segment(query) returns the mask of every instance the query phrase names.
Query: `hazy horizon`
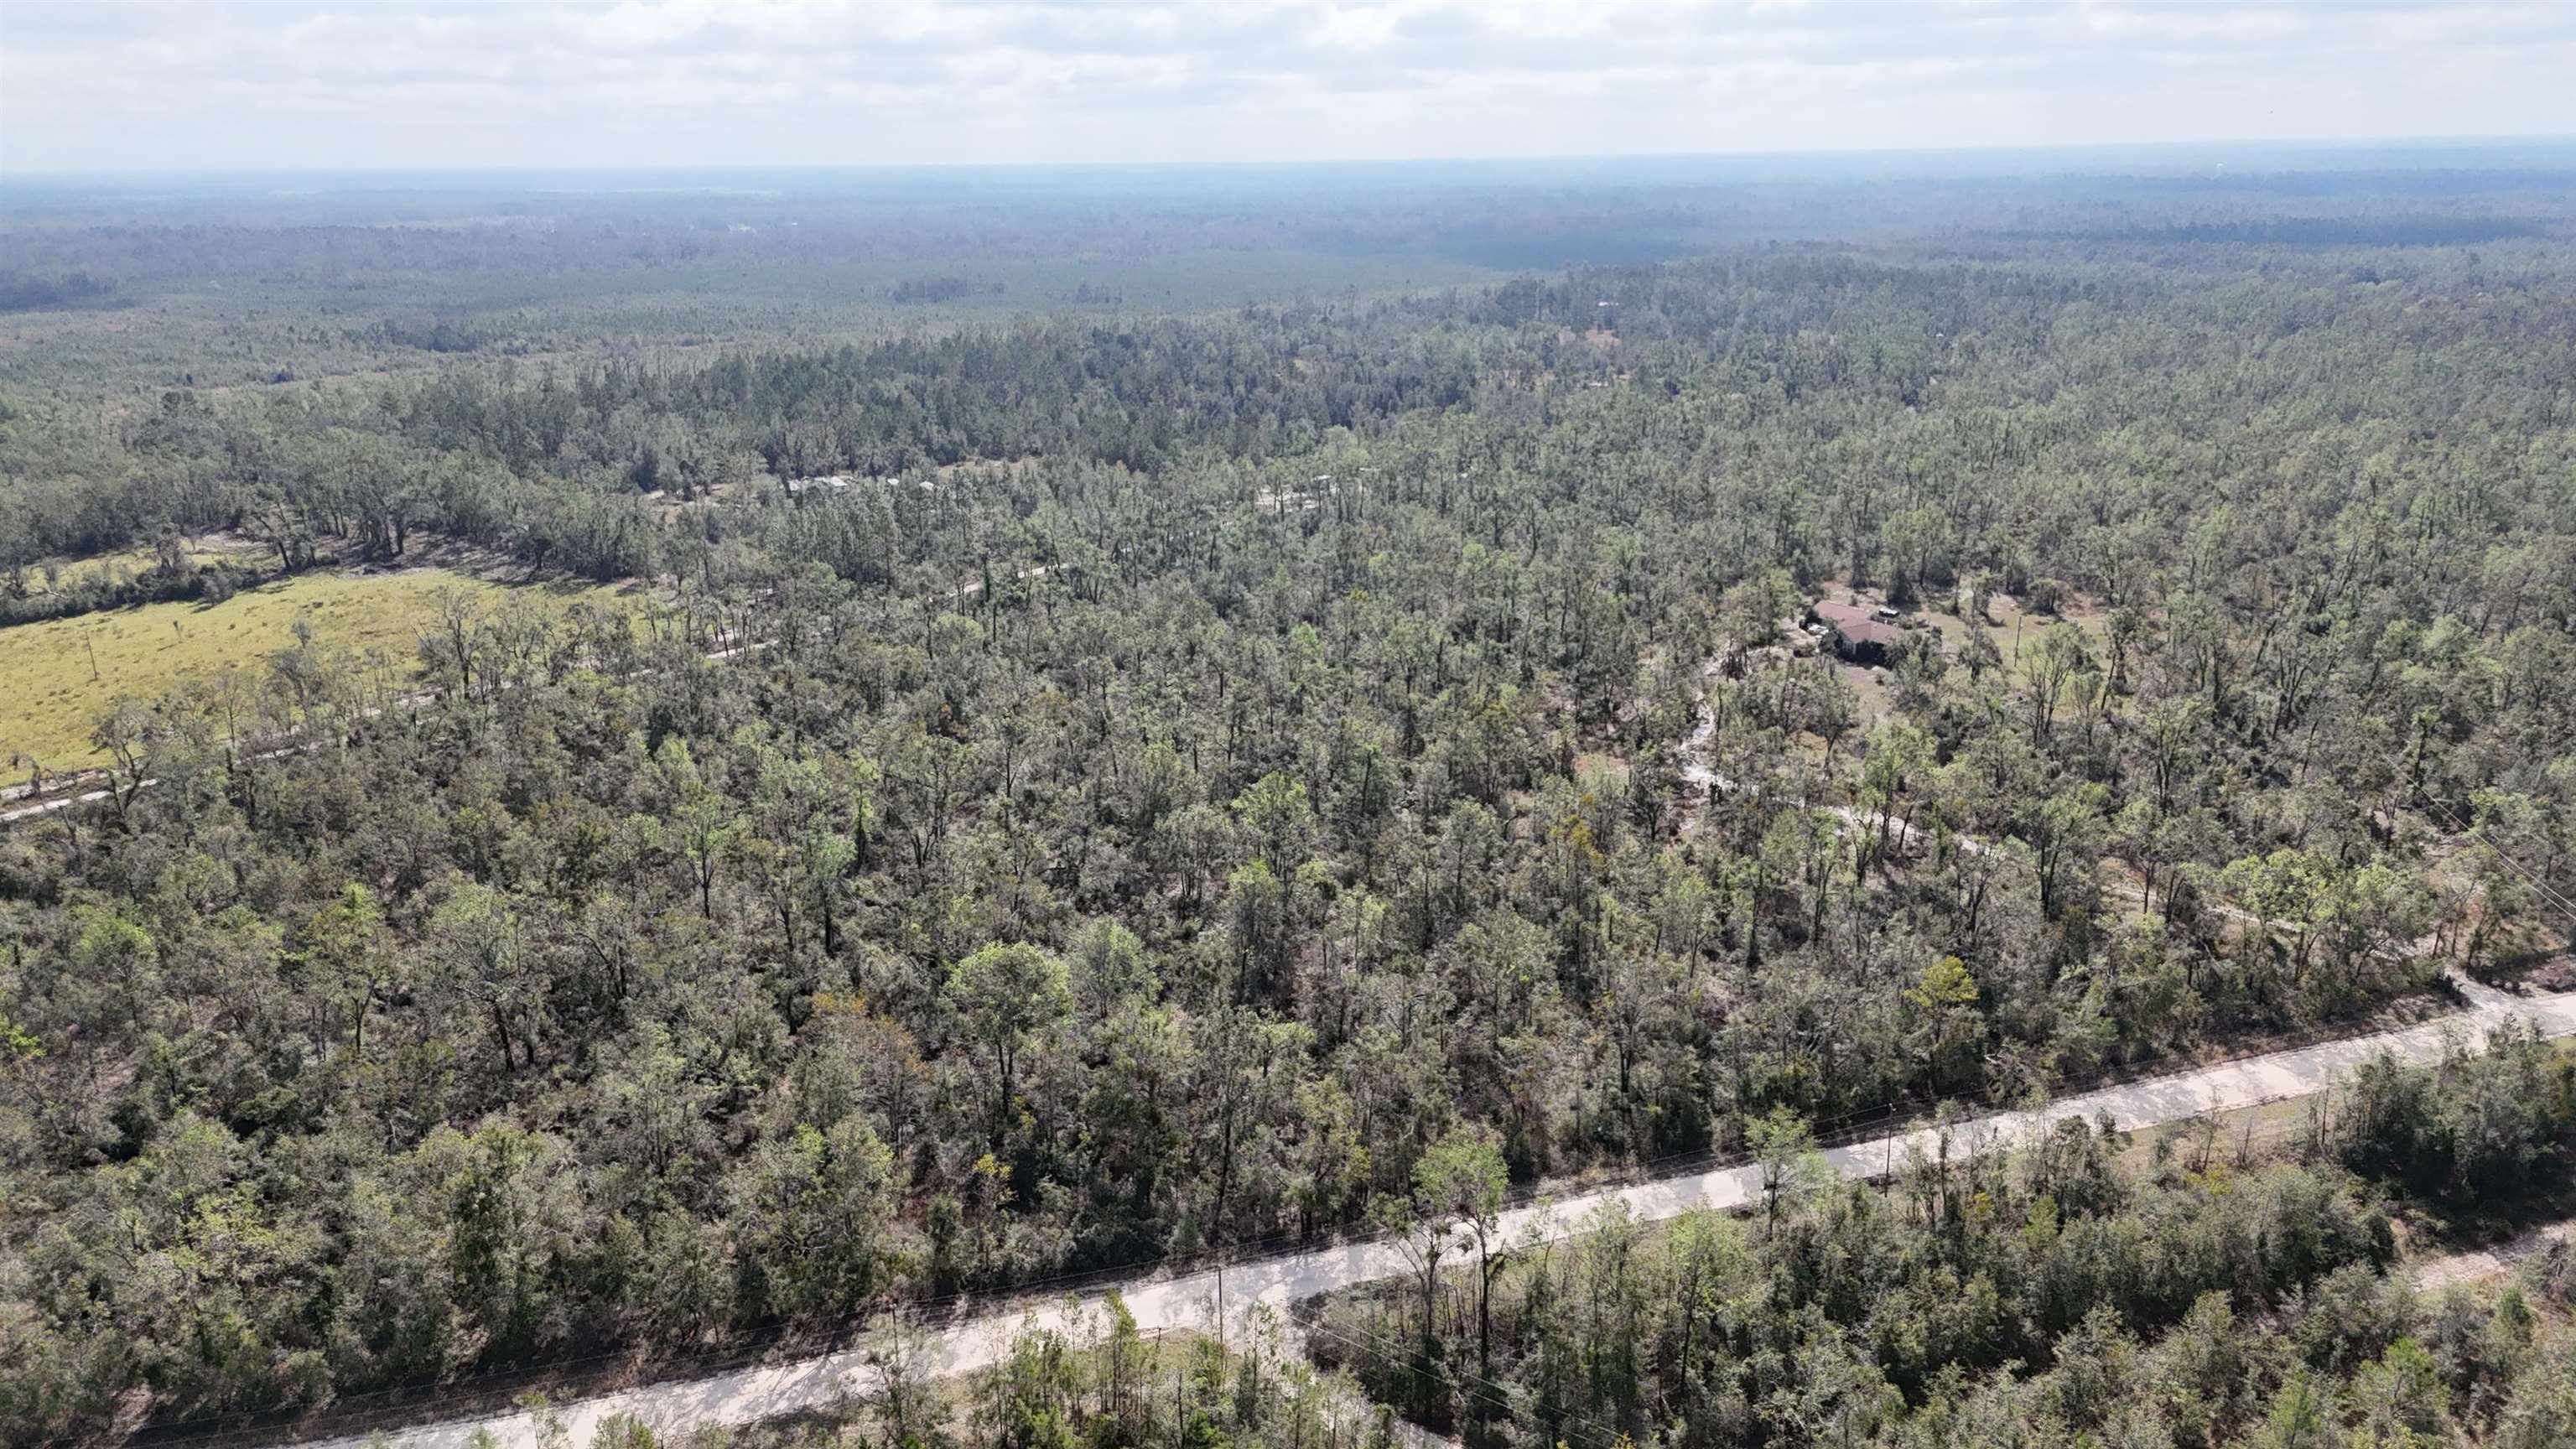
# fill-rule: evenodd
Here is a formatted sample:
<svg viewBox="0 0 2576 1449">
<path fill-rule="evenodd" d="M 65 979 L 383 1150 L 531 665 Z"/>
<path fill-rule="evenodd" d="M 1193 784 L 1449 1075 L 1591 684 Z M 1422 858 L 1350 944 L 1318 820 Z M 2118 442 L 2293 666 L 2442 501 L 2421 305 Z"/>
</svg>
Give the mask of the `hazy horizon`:
<svg viewBox="0 0 2576 1449">
<path fill-rule="evenodd" d="M 1592 6 L 1411 0 L 1093 6 L 944 0 L 478 4 L 467 0 L 254 0 L 214 8 L 146 0 L 15 0 L 0 31 L 0 170 L 12 175 L 1019 166 L 1368 163 L 1917 154 L 2075 148 L 2504 144 L 2576 134 L 2576 9 L 2526 1 L 2469 7 L 2391 0 L 2228 6 L 2149 0 L 2014 0 L 1921 6 L 1873 0 L 1635 0 Z"/>
<path fill-rule="evenodd" d="M 311 180 L 519 181 L 540 190 L 555 184 L 631 177 L 665 182 L 632 190 L 668 189 L 683 178 L 845 179 L 964 173 L 992 175 L 1075 173 L 1177 176 L 1226 173 L 1348 175 L 1430 169 L 1461 173 L 1509 168 L 1518 180 L 1532 168 L 1564 168 L 1569 174 L 1627 168 L 1703 169 L 1713 179 L 1835 177 L 1866 170 L 1911 177 L 1963 174 L 2092 174 L 2105 165 L 2168 171 L 2214 162 L 2270 170 L 2332 170 L 2420 163 L 2448 168 L 2576 164 L 2576 131 L 2510 136 L 2408 135 L 2183 141 L 2140 140 L 2027 145 L 1826 147 L 1778 150 L 1635 152 L 1545 152 L 1373 157 L 1289 157 L 1255 160 L 950 160 L 778 163 L 747 160 L 701 164 L 397 164 L 166 168 L 123 166 L 25 168 L 0 162 L 0 182 L 185 181 L 210 184 L 288 178 Z"/>
</svg>

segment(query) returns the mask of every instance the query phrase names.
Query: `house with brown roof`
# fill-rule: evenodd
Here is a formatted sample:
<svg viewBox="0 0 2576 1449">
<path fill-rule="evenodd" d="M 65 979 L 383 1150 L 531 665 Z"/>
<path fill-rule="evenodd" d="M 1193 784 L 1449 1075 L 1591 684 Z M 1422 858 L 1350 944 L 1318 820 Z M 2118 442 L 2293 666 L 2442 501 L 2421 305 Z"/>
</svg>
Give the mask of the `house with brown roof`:
<svg viewBox="0 0 2576 1449">
<path fill-rule="evenodd" d="M 1860 604 L 1825 601 L 1815 604 L 1810 612 L 1827 628 L 1838 656 L 1849 662 L 1866 665 L 1887 664 L 1902 633 L 1895 622 L 1885 616 L 1893 611 Z"/>
</svg>

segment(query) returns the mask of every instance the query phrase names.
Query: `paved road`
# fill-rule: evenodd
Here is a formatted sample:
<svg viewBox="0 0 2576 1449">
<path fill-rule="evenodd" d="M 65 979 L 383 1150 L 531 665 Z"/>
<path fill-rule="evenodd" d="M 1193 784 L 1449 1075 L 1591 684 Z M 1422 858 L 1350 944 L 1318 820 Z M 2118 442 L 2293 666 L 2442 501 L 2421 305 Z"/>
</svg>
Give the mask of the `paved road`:
<svg viewBox="0 0 2576 1449">
<path fill-rule="evenodd" d="M 2301 1048 L 2069 1097 L 2042 1111 L 2003 1113 L 1958 1125 L 1951 1130 L 1952 1159 L 2019 1145 L 2065 1116 L 2107 1116 L 2124 1131 L 2175 1122 L 2207 1110 L 2227 1110 L 2315 1093 L 2383 1047 L 2407 1061 L 2434 1061 L 2453 1038 L 2471 1040 L 2517 1016 L 2531 1018 L 2550 1036 L 2576 1035 L 2576 992 L 2539 997 L 2490 999 L 2456 1016 L 2395 1031 Z M 660 1432 L 704 1424 L 739 1424 L 832 1404 L 845 1393 L 866 1393 L 880 1381 L 869 1350 L 854 1350 L 607 1394 L 561 1410 L 573 1446 L 586 1445 L 603 1418 L 632 1413 Z M 1759 1202 L 1760 1184 L 1754 1167 L 1736 1166 L 1692 1171 L 1516 1209 L 1504 1215 L 1504 1235 L 1562 1236 L 1614 1199 L 1642 1220 L 1662 1220 L 1700 1209 L 1737 1209 Z M 1230 1268 L 1224 1272 L 1225 1317 L 1230 1323 L 1256 1303 L 1280 1313 L 1303 1298 L 1404 1274 L 1410 1267 L 1400 1248 L 1384 1241 L 1321 1248 Z M 919 1363 L 933 1374 L 965 1372 L 995 1363 L 1023 1325 L 1071 1327 L 1097 1308 L 1097 1296 L 1027 1314 L 997 1313 L 967 1319 L 929 1333 Z M 1125 1302 L 1143 1330 L 1214 1326 L 1217 1316 L 1218 1275 L 1209 1270 L 1165 1279 L 1142 1273 L 1124 1288 Z M 393 1434 L 388 1442 L 411 1449 L 465 1449 L 478 1429 L 488 1429 L 501 1446 L 533 1446 L 541 1442 L 529 1414 L 514 1413 L 418 1427 Z M 1874 1178 L 1937 1144 L 1925 1129 L 1826 1152 L 1832 1167 L 1854 1177 Z M 335 1440 L 330 1449 L 357 1449 L 362 1440 Z"/>
<path fill-rule="evenodd" d="M 0 826 L 48 814 L 59 810 L 106 800 L 112 793 L 109 789 L 99 788 L 48 799 L 38 803 L 0 811 Z M 157 779 L 146 779 L 143 783 L 146 787 L 158 784 Z"/>
</svg>

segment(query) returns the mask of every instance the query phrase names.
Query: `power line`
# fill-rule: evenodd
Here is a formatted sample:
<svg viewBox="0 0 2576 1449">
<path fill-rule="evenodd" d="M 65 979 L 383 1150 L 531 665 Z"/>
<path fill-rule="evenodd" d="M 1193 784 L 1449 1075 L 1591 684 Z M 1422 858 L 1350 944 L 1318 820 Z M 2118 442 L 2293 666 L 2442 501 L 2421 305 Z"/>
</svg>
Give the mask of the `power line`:
<svg viewBox="0 0 2576 1449">
<path fill-rule="evenodd" d="M 2576 923 L 2576 905 L 2539 876 L 2485 837 L 2482 826 L 2464 824 L 2451 812 L 2428 795 L 2424 803 L 2465 838 L 2483 848 L 2522 878 L 2544 900 Z"/>
</svg>

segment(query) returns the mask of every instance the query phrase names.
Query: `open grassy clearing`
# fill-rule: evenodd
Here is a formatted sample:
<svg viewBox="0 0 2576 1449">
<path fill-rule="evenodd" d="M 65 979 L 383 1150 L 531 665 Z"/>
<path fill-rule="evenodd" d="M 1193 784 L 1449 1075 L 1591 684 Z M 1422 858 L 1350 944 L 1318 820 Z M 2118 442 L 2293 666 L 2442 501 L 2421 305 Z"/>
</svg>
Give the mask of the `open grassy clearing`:
<svg viewBox="0 0 2576 1449">
<path fill-rule="evenodd" d="M 1994 644 L 2014 682 L 2026 682 L 2029 657 L 2048 630 L 2062 623 L 2078 628 L 2095 663 L 2107 666 L 2109 655 L 2109 610 L 2098 601 L 2070 591 L 2055 614 L 2026 609 L 2018 598 L 2000 592 L 1990 598 L 1986 620 L 1973 623 L 1960 613 L 1925 605 L 1912 613 L 1939 632 L 1944 652 L 1955 659 L 1974 629 L 1981 629 Z"/>
<path fill-rule="evenodd" d="M 1864 734 L 1895 719 L 1901 713 L 1892 675 L 1886 669 L 1834 660 L 1831 665 L 1852 689 L 1856 700 L 1856 731 Z"/>
<path fill-rule="evenodd" d="M 576 599 L 623 600 L 613 588 L 573 586 L 509 586 L 439 567 L 389 573 L 312 573 L 249 590 L 219 604 L 168 602 L 0 629 L 0 674 L 11 686 L 0 702 L 0 754 L 22 770 L 32 762 L 51 772 L 96 765 L 105 758 L 89 740 L 96 718 L 120 697 L 153 697 L 228 666 L 253 667 L 297 642 L 297 623 L 307 625 L 316 644 L 353 653 L 373 668 L 407 673 L 414 667 L 418 640 L 437 618 L 445 590 L 463 589 L 487 608 L 563 609 Z"/>
<path fill-rule="evenodd" d="M 2020 598 L 1999 592 L 1990 597 L 1984 619 L 1970 621 L 1963 589 L 1959 598 L 1930 597 L 1904 606 L 1901 627 L 1916 639 L 1926 629 L 1936 636 L 1941 654 L 1956 662 L 1970 639 L 1981 632 L 1993 645 L 2002 662 L 2002 679 L 2014 687 L 2026 687 L 2044 635 L 2061 624 L 2074 627 L 2082 637 L 2084 647 L 2098 668 L 2109 663 L 2109 610 L 2096 599 L 2068 590 L 2055 613 L 2027 609 Z M 1864 732 L 1901 717 L 1894 677 L 1888 669 L 1835 660 L 1829 645 L 1821 656 L 1854 691 L 1856 730 Z M 1887 601 L 1884 589 L 1853 587 L 1837 577 L 1823 582 L 1821 598 L 1875 607 Z M 2125 700 L 2114 700 L 2113 709 L 2126 709 Z"/>
</svg>

